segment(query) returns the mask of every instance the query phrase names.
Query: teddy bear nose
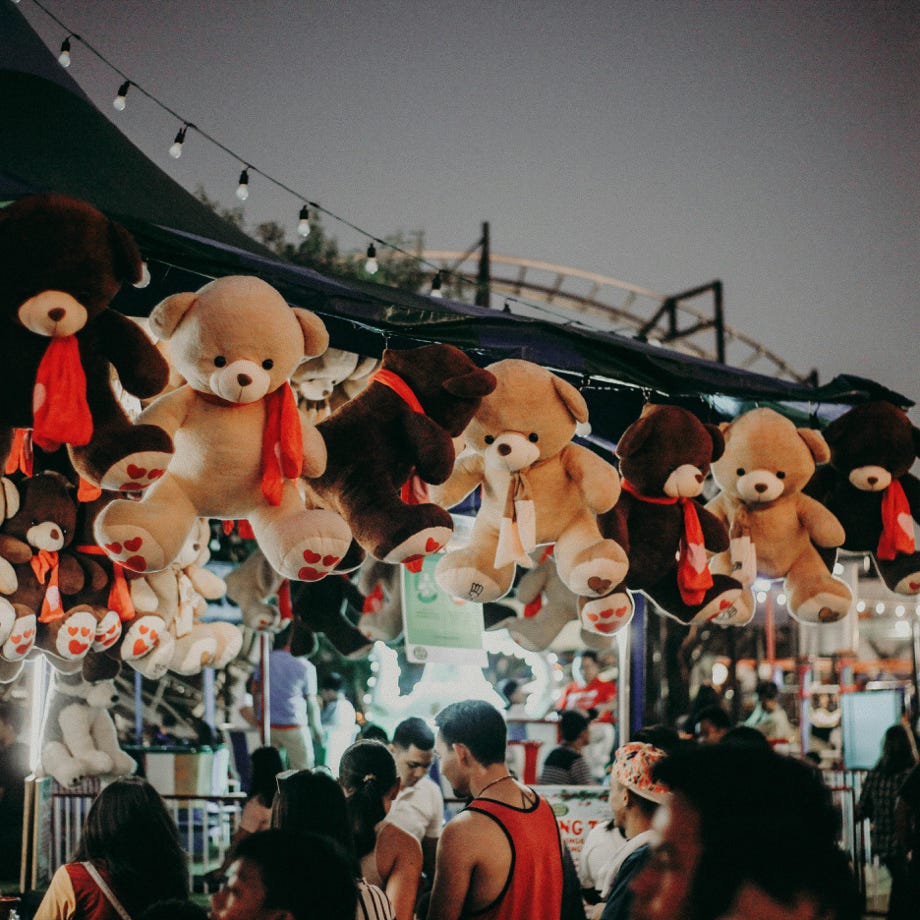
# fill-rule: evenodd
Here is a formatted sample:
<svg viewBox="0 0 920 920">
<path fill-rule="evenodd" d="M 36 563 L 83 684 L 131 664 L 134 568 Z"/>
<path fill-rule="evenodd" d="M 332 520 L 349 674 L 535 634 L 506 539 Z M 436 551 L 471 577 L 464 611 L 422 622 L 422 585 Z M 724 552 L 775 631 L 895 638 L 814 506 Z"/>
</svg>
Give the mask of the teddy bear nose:
<svg viewBox="0 0 920 920">
<path fill-rule="evenodd" d="M 56 540 L 60 539 L 60 533 L 57 528 L 52 528 L 49 535 L 51 539 Z"/>
<path fill-rule="evenodd" d="M 871 476 L 867 478 L 867 481 L 869 485 L 875 485 L 878 481 L 878 477 L 872 476 Z"/>
<path fill-rule="evenodd" d="M 252 378 L 245 374 L 238 374 L 237 379 L 239 384 L 244 387 L 250 385 L 252 382 Z"/>
<path fill-rule="evenodd" d="M 64 318 L 66 314 L 66 309 L 59 307 L 52 309 L 48 311 L 48 316 L 52 321 L 57 322 Z"/>
<path fill-rule="evenodd" d="M 759 493 L 763 493 L 767 489 L 767 485 L 763 483 L 757 483 L 755 486 L 755 490 Z"/>
<path fill-rule="evenodd" d="M 506 456 L 510 454 L 512 450 L 511 446 L 505 443 L 501 443 L 497 449 L 498 453 L 502 456 Z"/>
<path fill-rule="evenodd" d="M 703 474 L 699 472 L 695 474 L 695 478 L 698 483 L 702 483 L 704 479 L 704 478 Z"/>
</svg>

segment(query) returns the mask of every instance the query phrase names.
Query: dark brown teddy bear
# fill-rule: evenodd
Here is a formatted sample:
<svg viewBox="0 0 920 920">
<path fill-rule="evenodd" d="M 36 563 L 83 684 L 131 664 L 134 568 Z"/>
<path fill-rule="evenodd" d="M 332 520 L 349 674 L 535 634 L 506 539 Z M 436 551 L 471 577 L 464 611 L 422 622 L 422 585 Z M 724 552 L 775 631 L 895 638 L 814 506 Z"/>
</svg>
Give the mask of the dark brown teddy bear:
<svg viewBox="0 0 920 920">
<path fill-rule="evenodd" d="M 602 534 L 621 544 L 629 556 L 629 570 L 623 583 L 608 598 L 586 603 L 581 611 L 584 627 L 609 634 L 619 629 L 632 613 L 632 603 L 624 589 L 643 592 L 670 616 L 686 624 L 714 619 L 731 624 L 738 612 L 733 605 L 743 586 L 729 575 L 710 575 L 706 554 L 728 550 L 730 537 L 724 524 L 697 502 L 712 463 L 724 452 L 724 439 L 718 427 L 701 423 L 691 412 L 677 406 L 647 405 L 618 441 L 616 453 L 620 461 L 622 491 L 616 506 L 598 518 Z"/>
<path fill-rule="evenodd" d="M 110 385 L 113 366 L 125 390 L 141 399 L 153 396 L 166 386 L 169 367 L 139 327 L 108 306 L 124 283 L 140 283 L 144 267 L 131 234 L 90 205 L 62 195 L 29 195 L 0 211 L 0 363 L 6 374 L 0 421 L 0 465 L 8 457 L 14 428 L 31 429 L 34 442 L 45 451 L 67 444 L 75 468 L 84 478 L 110 489 L 142 490 L 162 473 L 173 447 L 167 434 L 154 426 L 131 426 Z"/>
<path fill-rule="evenodd" d="M 325 441 L 328 455 L 326 471 L 320 478 L 306 480 L 307 488 L 318 494 L 321 503 L 339 513 L 348 524 L 356 541 L 375 558 L 390 563 L 412 563 L 444 547 L 452 532 L 452 519 L 446 510 L 430 502 L 409 505 L 399 494 L 414 472 L 423 483 L 440 484 L 451 474 L 455 456 L 453 442 L 464 430 L 484 397 L 495 390 L 495 375 L 476 366 L 462 351 L 450 345 L 436 344 L 408 350 L 385 350 L 380 371 L 375 372 L 366 388 L 317 426 Z"/>
<path fill-rule="evenodd" d="M 830 462 L 816 471 L 805 492 L 825 505 L 841 522 L 847 534 L 841 548 L 848 551 L 869 553 L 888 588 L 897 594 L 914 595 L 920 594 L 920 557 L 914 536 L 914 521 L 920 521 L 920 481 L 908 471 L 920 452 L 920 431 L 912 425 L 906 413 L 891 403 L 878 401 L 855 407 L 829 425 L 824 434 L 831 451 Z M 830 566 L 834 562 L 835 549 L 821 553 Z"/>
</svg>

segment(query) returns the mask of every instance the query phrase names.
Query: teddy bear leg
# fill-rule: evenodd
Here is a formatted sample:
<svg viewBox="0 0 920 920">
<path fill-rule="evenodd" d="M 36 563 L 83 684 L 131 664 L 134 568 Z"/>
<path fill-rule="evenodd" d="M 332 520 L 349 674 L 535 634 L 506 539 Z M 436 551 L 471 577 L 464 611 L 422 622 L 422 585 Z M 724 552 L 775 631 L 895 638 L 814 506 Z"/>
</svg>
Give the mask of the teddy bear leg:
<svg viewBox="0 0 920 920">
<path fill-rule="evenodd" d="M 531 617 L 513 617 L 504 623 L 514 641 L 523 648 L 529 651 L 543 651 L 549 646 L 566 624 L 577 617 L 573 596 L 573 607 L 569 609 L 553 609 L 541 608 Z"/>
<path fill-rule="evenodd" d="M 323 633 L 342 656 L 351 659 L 365 658 L 372 648 L 372 643 L 344 614 L 323 605 L 318 605 L 309 611 L 309 617 L 305 621 L 310 630 Z M 303 616 L 302 611 L 298 616 Z"/>
<path fill-rule="evenodd" d="M 85 766 L 70 754 L 65 745 L 59 742 L 50 742 L 42 748 L 40 759 L 41 773 L 51 776 L 62 786 L 67 788 L 77 785 L 85 776 Z"/>
<path fill-rule="evenodd" d="M 205 624 L 195 624 L 189 633 L 175 640 L 168 668 L 172 672 L 187 676 L 196 675 L 215 658 L 218 648 L 218 640 L 207 628 L 203 628 Z"/>
<path fill-rule="evenodd" d="M 233 624 L 221 621 L 206 624 L 217 641 L 217 651 L 207 666 L 217 669 L 225 668 L 229 663 L 235 659 L 242 649 L 243 635 L 239 628 Z"/>
<path fill-rule="evenodd" d="M 134 666 L 135 662 L 146 656 L 159 647 L 167 636 L 171 637 L 165 619 L 159 615 L 154 613 L 138 614 L 134 619 L 123 625 L 123 633 L 119 648 L 121 660 Z"/>
<path fill-rule="evenodd" d="M 498 600 L 512 588 L 515 566 L 512 562 L 500 569 L 495 569 L 493 565 L 495 543 L 488 539 L 478 540 L 475 531 L 470 546 L 444 555 L 438 562 L 435 572 L 435 578 L 439 585 L 452 596 L 480 603 Z"/>
<path fill-rule="evenodd" d="M 377 641 L 390 642 L 396 639 L 402 633 L 403 629 L 401 610 L 399 606 L 383 603 L 379 610 L 362 613 L 357 624 L 357 628 L 360 633 L 372 642 Z"/>
<path fill-rule="evenodd" d="M 690 614 L 690 619 L 681 621 L 696 624 L 710 622 L 723 626 L 732 625 L 744 625 L 753 615 L 754 609 L 741 601 L 744 590 L 741 584 L 735 579 L 725 575 L 713 575 L 713 586 L 707 591 L 700 605 L 687 605 L 687 610 Z"/>
<path fill-rule="evenodd" d="M 37 629 L 37 615 L 23 605 L 16 603 L 12 605 L 16 613 L 16 618 L 9 636 L 0 648 L 0 659 L 10 662 L 18 662 L 25 658 L 35 645 Z"/>
<path fill-rule="evenodd" d="M 578 597 L 578 608 L 583 631 L 606 637 L 610 637 L 621 630 L 631 621 L 634 611 L 634 604 L 631 596 L 622 583 L 615 591 L 601 598 Z"/>
<path fill-rule="evenodd" d="M 587 516 L 582 516 L 559 535 L 554 550 L 559 577 L 573 593 L 589 598 L 605 597 L 624 580 L 628 569 L 628 562 L 625 552 L 615 540 L 601 538 L 595 521 Z"/>
<path fill-rule="evenodd" d="M 91 607 L 87 605 L 79 605 L 67 610 L 61 619 L 48 623 L 38 623 L 38 644 L 45 651 L 66 661 L 80 661 L 90 650 L 94 642 L 97 622 Z"/>
<path fill-rule="evenodd" d="M 920 551 L 910 554 L 900 555 L 890 561 L 874 558 L 877 570 L 888 588 L 895 593 L 910 596 L 920 594 Z"/>
<path fill-rule="evenodd" d="M 239 565 L 226 576 L 227 598 L 239 607 L 244 625 L 256 631 L 266 630 L 277 631 L 282 627 L 281 616 L 278 607 L 268 603 L 268 598 L 276 596 L 283 579 L 268 562 L 263 552 L 257 548 Z"/>
<path fill-rule="evenodd" d="M 131 571 L 143 574 L 162 570 L 177 558 L 188 536 L 197 523 L 199 515 L 196 508 L 175 479 L 167 474 L 154 485 L 142 501 L 115 500 L 105 507 L 96 520 L 94 530 L 96 540 L 111 558 L 119 562 Z"/>
<path fill-rule="evenodd" d="M 16 611 L 12 604 L 4 598 L 0 597 L 0 648 L 6 643 L 12 633 L 16 620 Z"/>
<path fill-rule="evenodd" d="M 785 587 L 788 598 L 788 608 L 791 615 L 800 622 L 811 623 L 826 623 L 838 621 L 846 615 L 852 602 L 852 595 L 848 586 L 842 581 L 829 575 L 817 552 L 812 549 L 800 556 L 787 573 Z"/>
<path fill-rule="evenodd" d="M 374 557 L 390 564 L 406 564 L 419 561 L 425 556 L 438 552 L 449 542 L 453 532 L 453 521 L 448 512 L 439 506 L 431 503 L 408 505 L 398 501 L 391 510 L 376 509 L 365 530 L 378 536 L 370 552 Z"/>
<path fill-rule="evenodd" d="M 93 608 L 93 612 L 96 619 L 95 631 L 92 646 L 92 652 L 103 652 L 115 645 L 121 635 L 122 629 L 122 621 L 117 611 L 100 608 Z"/>
<path fill-rule="evenodd" d="M 173 654 L 175 639 L 167 627 L 164 632 L 158 634 L 156 643 L 148 653 L 128 661 L 132 668 L 151 680 L 159 680 L 167 673 Z"/>
</svg>

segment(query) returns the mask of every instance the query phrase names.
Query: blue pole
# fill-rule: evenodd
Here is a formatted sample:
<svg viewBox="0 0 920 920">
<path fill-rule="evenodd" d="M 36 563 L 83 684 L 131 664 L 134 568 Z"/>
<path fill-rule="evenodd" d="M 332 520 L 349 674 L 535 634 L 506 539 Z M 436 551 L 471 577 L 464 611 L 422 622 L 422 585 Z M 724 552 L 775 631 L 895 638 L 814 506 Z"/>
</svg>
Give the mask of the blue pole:
<svg viewBox="0 0 920 920">
<path fill-rule="evenodd" d="M 204 720 L 214 732 L 216 729 L 216 717 L 215 682 L 215 674 L 213 668 L 206 667 L 202 669 L 202 688 L 204 703 Z"/>
</svg>

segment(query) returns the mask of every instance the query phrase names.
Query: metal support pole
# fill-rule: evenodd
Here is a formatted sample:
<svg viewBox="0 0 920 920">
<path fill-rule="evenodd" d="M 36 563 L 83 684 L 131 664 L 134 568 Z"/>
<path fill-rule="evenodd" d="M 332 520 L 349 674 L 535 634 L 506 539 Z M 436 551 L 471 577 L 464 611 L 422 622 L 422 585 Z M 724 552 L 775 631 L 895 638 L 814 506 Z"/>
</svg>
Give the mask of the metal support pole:
<svg viewBox="0 0 920 920">
<path fill-rule="evenodd" d="M 135 741 L 138 746 L 141 746 L 143 742 L 143 689 L 142 685 L 143 677 L 139 671 L 134 671 L 134 705 L 135 727 Z"/>
<path fill-rule="evenodd" d="M 202 690 L 204 706 L 203 721 L 211 728 L 212 732 L 216 731 L 216 711 L 215 688 L 215 673 L 213 668 L 206 667 L 202 669 Z"/>
<path fill-rule="evenodd" d="M 631 733 L 622 732 L 620 744 L 628 741 L 633 728 L 640 728 L 643 723 L 645 703 L 646 661 L 645 635 L 646 631 L 647 605 L 644 595 L 637 593 L 633 595 L 635 607 L 633 619 L 629 626 L 630 634 L 630 652 L 629 656 L 630 666 L 629 682 L 630 692 L 630 717 L 626 727 Z"/>
<path fill-rule="evenodd" d="M 261 719 L 261 745 L 266 746 L 270 745 L 270 683 L 269 658 L 272 647 L 272 636 L 265 631 L 260 634 L 260 657 L 262 706 Z"/>
<path fill-rule="evenodd" d="M 475 304 L 484 307 L 488 307 L 490 299 L 490 227 L 488 222 L 482 222 L 482 236 L 480 246 L 480 256 L 477 277 Z"/>
</svg>

